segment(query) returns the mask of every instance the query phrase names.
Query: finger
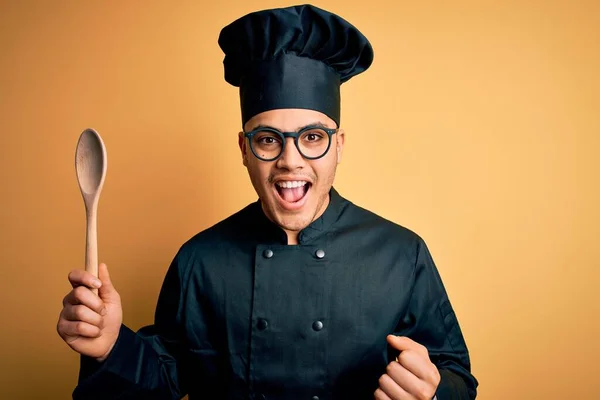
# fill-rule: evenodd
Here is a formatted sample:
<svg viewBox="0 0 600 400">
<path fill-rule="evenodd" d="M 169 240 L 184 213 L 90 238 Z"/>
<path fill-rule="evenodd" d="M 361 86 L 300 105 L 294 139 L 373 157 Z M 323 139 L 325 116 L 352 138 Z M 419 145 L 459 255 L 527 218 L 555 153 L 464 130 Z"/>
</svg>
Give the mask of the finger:
<svg viewBox="0 0 600 400">
<path fill-rule="evenodd" d="M 399 363 L 394 361 L 394 362 L 389 363 L 386 369 L 386 373 L 390 378 L 394 382 L 401 388 L 408 393 L 415 396 L 415 399 L 418 394 L 423 392 L 426 388 L 425 387 L 426 383 L 421 380 L 404 367 Z"/>
<path fill-rule="evenodd" d="M 422 345 L 418 343 L 407 337 L 403 336 L 388 335 L 386 339 L 389 345 L 396 349 L 400 351 L 409 350 L 414 350 L 422 353 L 426 351 L 428 355 L 428 352 L 426 348 Z"/>
<path fill-rule="evenodd" d="M 383 374 L 379 380 L 379 388 L 392 400 L 416 400 L 416 397 L 409 393 L 387 374 Z"/>
<path fill-rule="evenodd" d="M 375 391 L 374 396 L 375 400 L 393 400 L 380 388 L 379 388 Z"/>
<path fill-rule="evenodd" d="M 88 307 L 83 305 L 69 305 L 64 308 L 63 312 L 63 316 L 66 320 L 71 321 L 82 321 L 101 328 L 103 327 L 103 320 L 102 316 Z"/>
<path fill-rule="evenodd" d="M 84 270 L 73 270 L 69 273 L 68 278 L 73 288 L 80 286 L 85 286 L 91 288 L 98 288 L 102 286 L 102 282 L 92 274 Z"/>
<path fill-rule="evenodd" d="M 85 322 L 79 321 L 69 321 L 63 318 L 59 323 L 58 329 L 62 337 L 75 337 L 79 336 L 83 337 L 94 338 L 99 337 L 101 333 L 101 329 L 96 326 L 90 324 Z"/>
<path fill-rule="evenodd" d="M 417 351 L 406 350 L 401 352 L 397 359 L 398 363 L 420 379 L 430 382 L 434 382 L 437 369 L 430 360 L 429 355 L 425 356 Z"/>
<path fill-rule="evenodd" d="M 108 271 L 107 265 L 104 263 L 100 263 L 98 271 L 99 272 L 98 276 L 102 283 L 101 289 L 100 287 L 99 292 L 100 297 L 104 299 L 108 299 L 112 300 L 117 294 L 116 290 L 113 285 Z"/>
<path fill-rule="evenodd" d="M 70 305 L 78 305 L 80 304 L 88 307 L 94 311 L 102 315 L 105 313 L 105 306 L 103 301 L 95 294 L 88 288 L 83 286 L 78 286 L 72 290 L 67 294 L 63 300 L 63 305 L 65 308 Z"/>
</svg>

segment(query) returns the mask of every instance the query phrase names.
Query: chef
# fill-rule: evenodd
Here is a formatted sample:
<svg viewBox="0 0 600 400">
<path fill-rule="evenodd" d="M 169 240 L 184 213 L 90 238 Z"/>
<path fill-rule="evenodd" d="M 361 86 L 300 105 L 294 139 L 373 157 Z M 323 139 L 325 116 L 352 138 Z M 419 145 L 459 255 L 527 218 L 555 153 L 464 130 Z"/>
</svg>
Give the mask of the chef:
<svg viewBox="0 0 600 400">
<path fill-rule="evenodd" d="M 352 203 L 333 188 L 335 171 L 342 158 L 345 134 L 340 124 L 340 85 L 369 68 L 373 59 L 373 49 L 361 32 L 341 17 L 311 5 L 256 11 L 236 20 L 222 30 L 218 42 L 224 53 L 225 81 L 239 88 L 242 122 L 239 143 L 242 159 L 259 200 L 191 238 L 179 248 L 168 270 L 158 300 L 154 323 L 135 332 L 122 323 L 122 305 L 104 263 L 99 266 L 99 280 L 82 270 L 73 270 L 68 277 L 74 289 L 66 296 L 56 329 L 68 345 L 82 355 L 79 381 L 73 395 L 75 399 L 178 399 L 189 393 L 190 400 L 199 399 L 474 399 L 478 383 L 471 373 L 469 353 L 453 308 L 425 242 L 415 233 Z"/>
</svg>

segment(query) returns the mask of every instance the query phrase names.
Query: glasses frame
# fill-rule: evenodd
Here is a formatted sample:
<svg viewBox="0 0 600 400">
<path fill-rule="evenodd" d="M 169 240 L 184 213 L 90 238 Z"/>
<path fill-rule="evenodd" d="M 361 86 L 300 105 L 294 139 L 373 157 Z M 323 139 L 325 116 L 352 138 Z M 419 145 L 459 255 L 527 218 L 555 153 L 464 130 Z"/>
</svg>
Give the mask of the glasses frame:
<svg viewBox="0 0 600 400">
<path fill-rule="evenodd" d="M 297 150 L 302 157 L 309 160 L 314 160 L 322 158 L 329 152 L 332 141 L 332 135 L 338 132 L 340 128 L 333 129 L 315 125 L 309 125 L 296 132 L 283 132 L 271 127 L 259 127 L 249 132 L 245 132 L 244 135 L 249 141 L 249 145 L 252 152 L 257 159 L 268 162 L 274 161 L 281 157 L 285 150 L 285 147 L 287 143 L 287 138 L 293 138 Z M 327 133 L 329 142 L 327 148 L 322 155 L 315 157 L 307 157 L 300 149 L 298 143 L 298 138 L 307 131 L 315 129 L 319 129 Z M 254 149 L 252 142 L 253 137 L 260 132 L 270 132 L 279 136 L 282 141 L 282 147 L 280 153 L 276 157 L 268 159 L 259 156 Z"/>
</svg>

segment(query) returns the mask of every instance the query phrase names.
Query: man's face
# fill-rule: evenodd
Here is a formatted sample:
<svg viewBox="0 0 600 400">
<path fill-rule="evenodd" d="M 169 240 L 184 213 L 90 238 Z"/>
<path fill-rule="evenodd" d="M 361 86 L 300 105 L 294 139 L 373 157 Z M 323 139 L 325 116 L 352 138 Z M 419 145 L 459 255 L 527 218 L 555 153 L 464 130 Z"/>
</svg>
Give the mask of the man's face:
<svg viewBox="0 0 600 400">
<path fill-rule="evenodd" d="M 300 154 L 292 138 L 286 138 L 285 148 L 280 158 L 274 161 L 262 161 L 254 155 L 250 148 L 249 142 L 242 132 L 239 136 L 239 142 L 244 164 L 247 168 L 252 183 L 261 201 L 263 209 L 268 218 L 288 232 L 299 232 L 320 216 L 326 210 L 329 200 L 329 192 L 333 184 L 337 165 L 341 160 L 344 141 L 344 132 L 340 129 L 331 139 L 331 147 L 324 157 L 314 160 L 306 159 Z M 336 123 L 325 115 L 317 111 L 301 109 L 278 109 L 264 112 L 255 116 L 245 124 L 244 131 L 249 132 L 259 126 L 274 128 L 282 132 L 296 132 L 309 125 L 321 125 L 327 128 L 336 129 Z"/>
</svg>

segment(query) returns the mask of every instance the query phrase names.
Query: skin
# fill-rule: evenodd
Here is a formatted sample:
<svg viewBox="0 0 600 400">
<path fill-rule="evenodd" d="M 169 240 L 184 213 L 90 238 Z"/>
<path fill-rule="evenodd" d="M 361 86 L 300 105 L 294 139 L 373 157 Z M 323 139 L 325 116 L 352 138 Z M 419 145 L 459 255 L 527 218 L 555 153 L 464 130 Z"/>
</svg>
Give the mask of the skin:
<svg viewBox="0 0 600 400">
<path fill-rule="evenodd" d="M 123 315 L 120 296 L 112 284 L 106 264 L 100 263 L 98 279 L 84 270 L 74 270 L 69 273 L 68 278 L 73 288 L 63 299 L 63 308 L 60 314 L 57 329 L 59 335 L 72 349 L 81 354 L 101 361 L 105 360 L 116 342 L 121 324 Z M 98 287 L 97 295 L 91 290 Z"/>
<path fill-rule="evenodd" d="M 315 160 L 306 160 L 298 151 L 292 138 L 288 137 L 284 152 L 280 158 L 274 161 L 267 162 L 259 159 L 253 154 L 243 132 L 239 133 L 239 145 L 244 165 L 247 169 L 251 182 L 260 199 L 263 210 L 266 216 L 285 231 L 288 237 L 288 244 L 297 244 L 298 233 L 323 214 L 329 203 L 329 192 L 333 184 L 337 166 L 341 161 L 343 151 L 345 134 L 343 130 L 339 130 L 332 138 L 332 144 L 327 154 L 322 158 Z M 336 128 L 336 123 L 324 114 L 316 111 L 303 109 L 284 109 L 267 111 L 256 115 L 245 124 L 244 129 L 247 133 L 259 125 L 272 127 L 284 132 L 294 132 L 305 126 L 319 123 L 328 128 Z M 281 180 L 307 180 L 310 185 L 304 205 L 299 209 L 291 209 L 281 202 L 275 187 L 275 182 Z"/>
<path fill-rule="evenodd" d="M 440 381 L 440 375 L 438 369 L 430 360 L 427 348 L 407 337 L 388 335 L 387 340 L 388 344 L 393 348 L 400 351 L 397 361 L 393 361 L 389 363 L 386 369 L 386 373 L 381 376 L 379 380 L 379 387 L 375 392 L 373 397 L 377 400 L 430 400 L 434 397 Z"/>
<path fill-rule="evenodd" d="M 323 214 L 329 203 L 329 192 L 333 184 L 337 167 L 341 160 L 344 144 L 344 130 L 339 130 L 332 138 L 332 145 L 327 154 L 318 160 L 306 160 L 299 153 L 291 138 L 287 138 L 286 148 L 282 156 L 276 161 L 266 162 L 256 158 L 249 148 L 248 141 L 240 131 L 238 141 L 243 163 L 247 170 L 251 181 L 260 199 L 265 215 L 285 231 L 290 245 L 298 245 L 298 233 Z M 107 266 L 100 263 L 98 279 L 88 272 L 78 269 L 71 271 L 67 277 L 73 289 L 65 296 L 57 325 L 57 333 L 73 350 L 101 362 L 105 360 L 116 343 L 123 318 L 121 299 L 110 279 Z M 439 371 L 431 362 L 425 347 L 405 337 L 387 336 L 388 344 L 401 352 L 398 360 L 390 363 L 379 381 L 379 387 L 373 396 L 380 400 L 399 400 L 432 399 L 440 380 Z M 258 125 L 266 125 L 284 131 L 297 131 L 304 126 L 320 123 L 329 128 L 336 128 L 335 122 L 323 114 L 312 110 L 294 109 L 268 111 L 257 115 L 245 124 L 244 130 L 249 131 Z M 280 180 L 306 180 L 311 184 L 301 207 L 294 207 L 282 201 L 275 188 L 275 183 Z M 93 293 L 93 289 L 98 289 L 98 294 Z"/>
</svg>

